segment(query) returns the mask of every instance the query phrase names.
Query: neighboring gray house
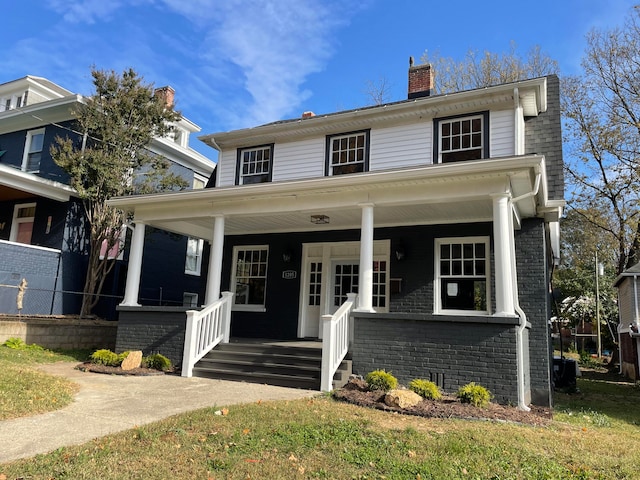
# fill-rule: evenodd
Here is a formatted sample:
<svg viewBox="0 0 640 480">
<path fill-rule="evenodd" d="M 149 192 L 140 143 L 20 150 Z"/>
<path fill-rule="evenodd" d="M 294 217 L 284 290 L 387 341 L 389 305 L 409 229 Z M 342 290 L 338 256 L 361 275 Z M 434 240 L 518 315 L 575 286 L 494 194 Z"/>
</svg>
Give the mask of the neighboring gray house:
<svg viewBox="0 0 640 480">
<path fill-rule="evenodd" d="M 206 190 L 113 199 L 111 203 L 132 213 L 136 222 L 130 266 L 142 262 L 145 225 L 201 238 L 211 245 L 204 310 L 190 314 L 166 312 L 166 322 L 159 321 L 161 311 L 138 306 L 138 279 L 130 271 L 120 317 L 118 348 L 171 351 L 186 375 L 205 373 L 206 352 L 231 337 L 279 340 L 322 339 L 322 374 L 314 388 L 331 389 L 331 378 L 343 358 L 351 359 L 353 372 L 361 375 L 378 368 L 392 371 L 403 383 L 415 378 L 431 378 L 448 392 L 475 380 L 491 390 L 500 403 L 552 405 L 552 352 L 549 325 L 550 312 L 549 279 L 552 265 L 559 257 L 559 222 L 564 204 L 564 191 L 558 77 L 550 76 L 444 95 L 432 95 L 433 73 L 429 65 L 410 66 L 408 100 L 324 115 L 306 112 L 299 118 L 199 137 L 220 152 L 215 177 Z M 245 362 L 244 371 L 260 381 L 272 382 L 278 372 L 265 370 L 255 362 Z M 228 370 L 209 368 L 210 375 L 229 375 Z M 283 376 L 289 371 L 284 364 L 278 368 Z"/>
<path fill-rule="evenodd" d="M 618 299 L 619 317 L 618 332 L 620 363 L 620 373 L 633 380 L 640 380 L 640 359 L 639 355 L 640 329 L 640 283 L 639 279 L 640 273 L 640 264 L 636 264 L 623 272 L 616 278 L 614 285 L 618 290 Z"/>
</svg>

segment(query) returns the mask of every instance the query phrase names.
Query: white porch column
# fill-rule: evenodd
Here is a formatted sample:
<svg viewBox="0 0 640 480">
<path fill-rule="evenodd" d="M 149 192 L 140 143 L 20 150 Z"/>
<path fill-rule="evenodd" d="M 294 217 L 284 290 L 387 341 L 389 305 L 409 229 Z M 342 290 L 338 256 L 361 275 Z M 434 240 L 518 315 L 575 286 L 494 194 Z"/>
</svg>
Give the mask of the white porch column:
<svg viewBox="0 0 640 480">
<path fill-rule="evenodd" d="M 511 250 L 513 239 L 513 232 L 510 219 L 511 212 L 510 203 L 510 195 L 505 193 L 493 196 L 493 219 L 495 270 L 496 304 L 496 310 L 495 315 L 500 316 L 515 316 L 514 297 L 514 292 L 512 282 L 514 269 L 513 271 Z"/>
<path fill-rule="evenodd" d="M 207 281 L 205 300 L 205 305 L 208 305 L 218 300 L 220 297 L 222 266 L 223 249 L 224 239 L 224 216 L 219 215 L 214 217 L 214 231 L 211 245 Z"/>
<path fill-rule="evenodd" d="M 362 211 L 360 253 L 359 280 L 358 311 L 374 312 L 373 305 L 373 253 L 374 213 L 373 204 L 361 204 Z"/>
<path fill-rule="evenodd" d="M 136 222 L 133 230 L 130 253 L 129 252 L 128 270 L 127 274 L 124 299 L 120 305 L 125 306 L 140 306 L 138 301 L 141 273 L 141 268 L 144 244 L 145 230 L 145 224 L 141 222 Z"/>
</svg>

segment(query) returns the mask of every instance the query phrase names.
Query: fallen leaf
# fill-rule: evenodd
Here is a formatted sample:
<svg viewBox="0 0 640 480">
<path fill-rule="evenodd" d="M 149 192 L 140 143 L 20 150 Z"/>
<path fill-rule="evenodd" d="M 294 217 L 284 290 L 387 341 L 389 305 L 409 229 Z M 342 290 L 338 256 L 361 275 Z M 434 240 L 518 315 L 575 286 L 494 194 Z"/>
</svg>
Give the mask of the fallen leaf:
<svg viewBox="0 0 640 480">
<path fill-rule="evenodd" d="M 462 471 L 463 474 L 466 475 L 468 474 L 468 472 L 466 468 L 463 468 Z"/>
<path fill-rule="evenodd" d="M 259 406 L 262 402 L 262 400 L 260 399 L 256 402 Z"/>
<path fill-rule="evenodd" d="M 408 456 L 411 458 L 415 457 L 417 452 L 409 450 L 411 451 L 408 451 Z"/>
<path fill-rule="evenodd" d="M 7 480 L 7 476 L 4 474 L 0 474 L 0 480 Z"/>
<path fill-rule="evenodd" d="M 289 458 L 288 458 L 289 460 L 294 462 L 298 460 L 295 456 L 294 454 L 291 454 Z"/>
<path fill-rule="evenodd" d="M 250 433 L 250 429 L 246 428 L 244 429 L 243 429 L 242 433 L 245 435 L 249 433 Z"/>
<path fill-rule="evenodd" d="M 299 467 L 298 470 L 299 473 L 303 475 L 304 474 L 306 469 L 303 467 Z"/>
<path fill-rule="evenodd" d="M 245 459 L 245 462 L 248 463 L 259 463 L 262 461 L 258 459 Z"/>
</svg>

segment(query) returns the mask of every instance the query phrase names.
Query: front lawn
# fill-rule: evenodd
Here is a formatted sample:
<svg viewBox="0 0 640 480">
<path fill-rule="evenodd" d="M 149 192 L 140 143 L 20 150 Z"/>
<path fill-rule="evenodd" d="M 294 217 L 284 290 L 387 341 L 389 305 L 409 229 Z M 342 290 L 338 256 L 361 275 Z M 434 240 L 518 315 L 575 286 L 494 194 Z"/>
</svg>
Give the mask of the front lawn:
<svg viewBox="0 0 640 480">
<path fill-rule="evenodd" d="M 54 452 L 0 466 L 0 474 L 9 479 L 91 478 L 112 479 L 305 479 L 322 478 L 357 479 L 637 479 L 640 462 L 640 421 L 636 406 L 640 405 L 640 390 L 632 384 L 608 384 L 592 378 L 579 379 L 580 394 L 556 396 L 556 416 L 550 427 L 535 427 L 499 422 L 433 419 L 392 414 L 334 401 L 328 397 L 284 402 L 260 402 L 249 405 L 210 408 L 172 417 L 157 423 L 101 438 L 77 447 L 62 448 Z"/>
</svg>

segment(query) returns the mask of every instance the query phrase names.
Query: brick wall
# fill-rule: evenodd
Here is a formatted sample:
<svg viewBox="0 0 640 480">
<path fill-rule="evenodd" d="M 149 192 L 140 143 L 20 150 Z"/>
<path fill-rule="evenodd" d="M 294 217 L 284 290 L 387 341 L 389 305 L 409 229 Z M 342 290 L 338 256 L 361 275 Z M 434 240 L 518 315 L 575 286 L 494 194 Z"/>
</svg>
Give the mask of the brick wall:
<svg viewBox="0 0 640 480">
<path fill-rule="evenodd" d="M 144 356 L 155 353 L 159 353 L 169 358 L 175 366 L 182 364 L 186 321 L 186 308 L 178 307 L 118 307 L 119 313 L 119 323 L 116 342 L 116 349 L 118 353 L 129 350 L 142 350 Z"/>
<path fill-rule="evenodd" d="M 549 292 L 549 271 L 547 267 L 547 257 L 545 245 L 545 231 L 543 219 L 530 219 L 522 222 L 521 229 L 515 232 L 516 262 L 518 277 L 519 303 L 531 326 L 529 333 L 529 357 L 536 360 L 529 362 L 530 377 L 532 404 L 548 406 L 552 404 L 552 380 L 551 371 L 552 345 L 548 321 L 551 315 L 551 308 Z"/>
<path fill-rule="evenodd" d="M 431 379 L 447 392 L 452 393 L 465 384 L 474 381 L 488 388 L 494 395 L 498 403 L 517 403 L 516 334 L 517 319 L 482 317 L 449 317 L 424 314 L 409 315 L 397 314 L 373 314 L 354 313 L 354 342 L 352 348 L 353 372 L 362 376 L 373 370 L 384 369 L 392 372 L 404 386 L 414 378 Z"/>
</svg>

